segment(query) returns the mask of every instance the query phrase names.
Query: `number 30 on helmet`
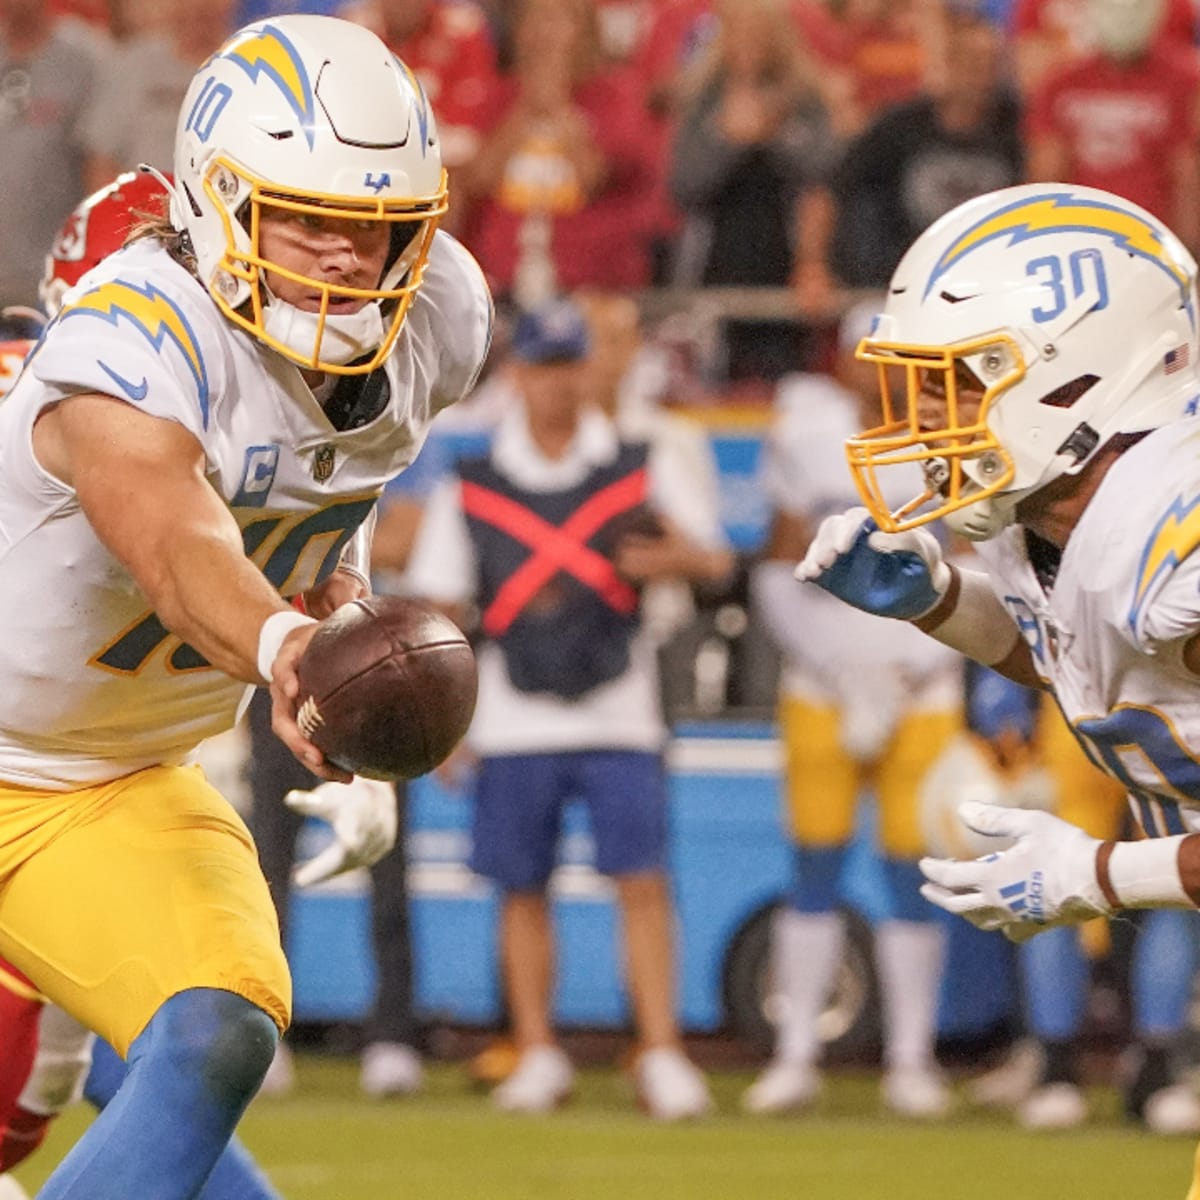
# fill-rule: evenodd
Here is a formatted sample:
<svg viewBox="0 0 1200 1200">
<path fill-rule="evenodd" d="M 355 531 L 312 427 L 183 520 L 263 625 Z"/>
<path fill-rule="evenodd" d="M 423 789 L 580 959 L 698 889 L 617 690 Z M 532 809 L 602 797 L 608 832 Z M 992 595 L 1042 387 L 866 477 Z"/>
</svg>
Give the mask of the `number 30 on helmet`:
<svg viewBox="0 0 1200 1200">
<path fill-rule="evenodd" d="M 189 235 L 199 277 L 227 319 L 303 367 L 340 374 L 364 374 L 380 365 L 393 345 L 420 282 L 436 226 L 448 203 L 434 116 L 416 77 L 371 31 L 329 16 L 293 15 L 257 22 L 243 28 L 199 69 L 182 104 L 176 138 L 171 224 Z M 372 288 L 352 287 L 298 275 L 262 257 L 259 235 L 263 214 L 271 210 L 329 220 L 388 224 L 391 233 L 388 260 L 381 279 Z M 316 312 L 302 312 L 272 296 L 264 278 L 269 271 L 304 285 L 321 299 Z M 365 302 L 354 312 L 331 311 L 331 301 L 348 298 Z"/>
<path fill-rule="evenodd" d="M 1196 263 L 1178 239 L 1146 210 L 1107 192 L 1062 183 L 1013 187 L 971 200 L 942 217 L 913 244 L 892 277 L 884 310 L 857 349 L 859 359 L 878 364 L 883 408 L 881 424 L 847 441 L 846 452 L 859 492 L 879 526 L 890 533 L 944 517 L 948 525 L 976 541 L 992 537 L 1013 520 L 1018 502 L 1063 475 L 1080 471 L 1114 435 L 1142 433 L 1185 415 L 1197 397 L 1197 324 Z M 895 510 L 884 499 L 888 468 L 915 462 L 924 469 L 925 489 Z"/>
</svg>

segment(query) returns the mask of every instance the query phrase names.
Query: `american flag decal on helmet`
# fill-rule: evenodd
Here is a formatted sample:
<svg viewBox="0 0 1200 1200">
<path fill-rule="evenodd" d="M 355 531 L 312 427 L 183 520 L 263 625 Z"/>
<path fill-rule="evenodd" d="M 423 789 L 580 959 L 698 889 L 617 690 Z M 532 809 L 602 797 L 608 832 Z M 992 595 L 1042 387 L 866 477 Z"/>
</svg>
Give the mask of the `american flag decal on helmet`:
<svg viewBox="0 0 1200 1200">
<path fill-rule="evenodd" d="M 1190 361 L 1190 346 L 1186 343 L 1169 351 L 1164 355 L 1164 374 L 1169 375 L 1179 371 L 1188 366 Z"/>
</svg>

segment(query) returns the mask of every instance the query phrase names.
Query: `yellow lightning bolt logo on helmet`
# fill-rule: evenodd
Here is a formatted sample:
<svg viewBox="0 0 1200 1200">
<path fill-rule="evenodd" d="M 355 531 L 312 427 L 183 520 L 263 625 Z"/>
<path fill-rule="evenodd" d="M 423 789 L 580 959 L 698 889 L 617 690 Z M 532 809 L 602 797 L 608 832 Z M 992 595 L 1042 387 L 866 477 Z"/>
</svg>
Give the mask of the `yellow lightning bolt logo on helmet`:
<svg viewBox="0 0 1200 1200">
<path fill-rule="evenodd" d="M 82 316 L 101 318 L 115 326 L 123 319 L 130 323 L 159 351 L 169 339 L 180 351 L 196 383 L 203 422 L 207 429 L 209 409 L 209 388 L 206 370 L 195 335 L 188 320 L 174 302 L 150 283 L 142 287 L 119 279 L 104 283 L 86 293 L 75 302 L 63 308 L 59 316 L 60 321 Z M 112 371 L 101 362 L 100 366 L 113 375 Z"/>
<path fill-rule="evenodd" d="M 307 71 L 299 53 L 288 38 L 276 27 L 267 24 L 255 32 L 237 37 L 223 47 L 215 56 L 236 63 L 254 82 L 261 75 L 266 75 L 278 88 L 296 115 L 310 148 L 313 144 L 315 109 L 314 95 Z"/>
<path fill-rule="evenodd" d="M 1006 206 L 985 217 L 959 235 L 942 254 L 935 265 L 925 289 L 926 297 L 940 278 L 977 248 L 998 238 L 1008 237 L 1010 246 L 1048 234 L 1063 233 L 1093 233 L 1110 238 L 1118 248 L 1153 262 L 1179 285 L 1182 301 L 1192 314 L 1188 272 L 1176 256 L 1174 248 L 1164 231 L 1139 214 L 1126 208 L 1064 193 L 1047 193 Z"/>
</svg>

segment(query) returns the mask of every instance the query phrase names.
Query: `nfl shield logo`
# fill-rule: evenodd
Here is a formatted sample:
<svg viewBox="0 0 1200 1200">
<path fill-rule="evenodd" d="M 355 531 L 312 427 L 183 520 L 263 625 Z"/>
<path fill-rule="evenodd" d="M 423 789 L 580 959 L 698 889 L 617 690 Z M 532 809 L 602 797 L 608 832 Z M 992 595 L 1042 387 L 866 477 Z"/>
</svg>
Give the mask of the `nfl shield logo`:
<svg viewBox="0 0 1200 1200">
<path fill-rule="evenodd" d="M 312 471 L 314 480 L 319 483 L 324 483 L 332 476 L 335 462 L 335 449 L 332 445 L 327 444 L 317 447 L 315 452 Z"/>
</svg>

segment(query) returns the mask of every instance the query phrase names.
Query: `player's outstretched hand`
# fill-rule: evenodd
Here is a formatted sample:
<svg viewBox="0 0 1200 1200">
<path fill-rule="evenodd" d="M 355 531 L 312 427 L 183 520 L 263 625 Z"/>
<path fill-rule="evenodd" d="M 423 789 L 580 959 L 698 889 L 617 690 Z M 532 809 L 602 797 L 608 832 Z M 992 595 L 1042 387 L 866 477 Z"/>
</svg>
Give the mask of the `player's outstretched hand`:
<svg viewBox="0 0 1200 1200">
<path fill-rule="evenodd" d="M 1020 809 L 978 801 L 967 801 L 959 806 L 959 816 L 969 828 L 987 837 L 1014 839 L 1010 849 L 970 861 L 923 857 L 918 866 L 928 881 L 920 889 L 925 898 L 947 911 L 962 916 L 982 930 L 1000 930 L 1012 941 L 1021 942 L 1050 926 L 1078 923 L 1112 911 L 1097 879 L 1096 856 L 1101 843 L 1074 826 L 1046 812 Z"/>
<path fill-rule="evenodd" d="M 360 866 L 371 866 L 385 855 L 395 844 L 398 824 L 396 794 L 393 784 L 357 776 L 350 783 L 326 782 L 311 790 L 292 789 L 285 796 L 285 802 L 290 808 L 307 816 L 320 818 L 332 825 L 335 841 L 311 859 L 295 868 L 293 881 L 300 886 L 309 886 Z"/>
<path fill-rule="evenodd" d="M 952 577 L 936 538 L 921 528 L 897 534 L 881 533 L 865 508 L 857 507 L 824 519 L 794 575 L 802 582 L 812 582 L 856 608 L 878 615 L 905 620 L 921 617 L 936 607 L 950 586 Z"/>
<path fill-rule="evenodd" d="M 293 755 L 312 773 L 325 780 L 349 783 L 355 776 L 326 760 L 323 754 L 301 731 L 297 722 L 297 708 L 299 692 L 298 664 L 317 627 L 317 621 L 288 632 L 273 661 L 270 676 L 270 691 L 272 703 L 272 729 Z"/>
</svg>

